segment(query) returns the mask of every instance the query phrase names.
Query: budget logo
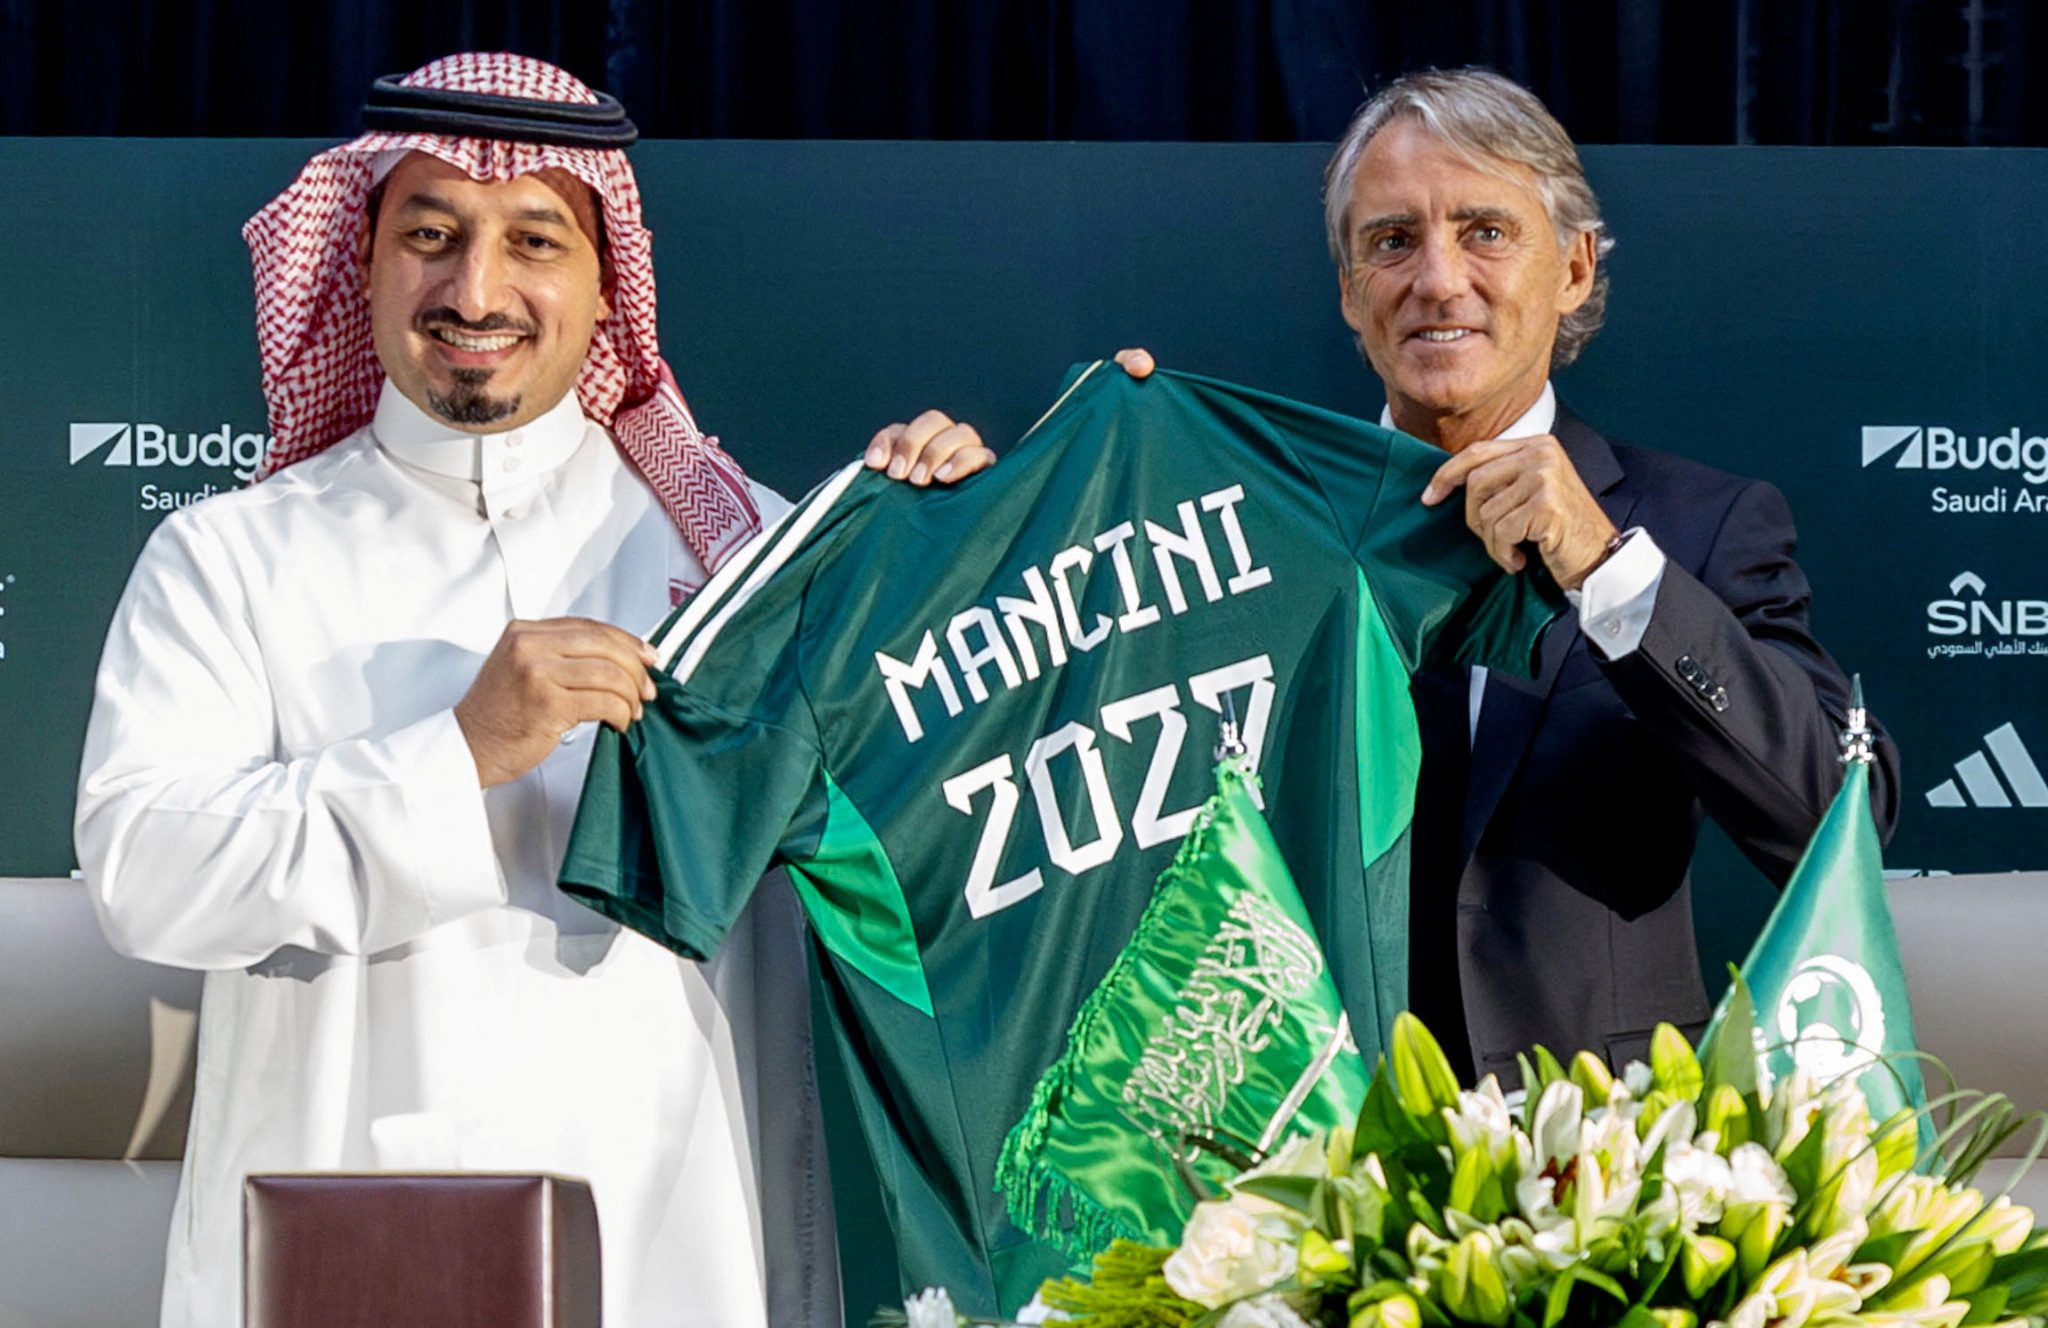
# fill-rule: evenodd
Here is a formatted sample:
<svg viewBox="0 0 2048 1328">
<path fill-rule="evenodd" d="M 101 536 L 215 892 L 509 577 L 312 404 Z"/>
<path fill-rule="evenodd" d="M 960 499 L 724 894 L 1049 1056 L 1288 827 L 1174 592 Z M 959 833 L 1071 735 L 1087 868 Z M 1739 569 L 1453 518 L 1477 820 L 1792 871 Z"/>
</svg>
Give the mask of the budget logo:
<svg viewBox="0 0 2048 1328">
<path fill-rule="evenodd" d="M 270 437 L 262 431 L 239 431 L 226 422 L 207 430 L 176 431 L 156 422 L 72 422 L 68 427 L 68 462 L 72 467 L 91 463 L 96 458 L 99 466 L 153 469 L 230 471 L 240 480 L 250 479 L 270 444 Z"/>
<path fill-rule="evenodd" d="M 100 464 L 112 466 L 133 465 L 132 426 L 127 423 L 74 423 L 69 426 L 69 463 L 74 466 L 102 449 L 108 449 Z"/>
<path fill-rule="evenodd" d="M 1893 451 L 1904 447 L 1894 465 L 1900 469 L 1918 469 L 1924 466 L 1924 429 L 1920 426 L 1863 426 L 1862 431 L 1862 465 L 1867 468 Z"/>
<path fill-rule="evenodd" d="M 1954 764 L 1955 778 L 1947 779 L 1926 793 L 1928 806 L 1939 809 L 2048 808 L 2048 784 L 2013 724 L 2007 722 L 1983 737 L 1983 747 Z"/>
<path fill-rule="evenodd" d="M 1860 467 L 1924 472 L 1929 482 L 1930 509 L 1936 514 L 1966 516 L 2048 513 L 2048 437 L 2014 426 L 1997 433 L 1974 433 L 1939 425 L 1861 425 Z"/>
</svg>

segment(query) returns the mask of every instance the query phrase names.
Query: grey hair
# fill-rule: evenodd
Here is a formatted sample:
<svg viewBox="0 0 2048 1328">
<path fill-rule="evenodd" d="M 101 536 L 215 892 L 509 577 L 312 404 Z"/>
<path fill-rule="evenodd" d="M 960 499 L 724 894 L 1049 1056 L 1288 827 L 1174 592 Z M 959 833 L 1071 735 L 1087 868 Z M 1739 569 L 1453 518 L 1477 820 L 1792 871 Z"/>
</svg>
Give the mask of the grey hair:
<svg viewBox="0 0 2048 1328">
<path fill-rule="evenodd" d="M 1579 308 L 1561 317 L 1550 363 L 1554 371 L 1572 363 L 1604 322 L 1609 286 L 1605 258 L 1614 246 L 1570 135 L 1531 92 L 1491 70 L 1469 67 L 1453 70 L 1427 70 L 1404 75 L 1368 101 L 1354 117 L 1324 173 L 1324 207 L 1330 254 L 1342 273 L 1350 273 L 1349 207 L 1355 176 L 1365 148 L 1374 136 L 1397 118 L 1407 117 L 1472 160 L 1475 167 L 1520 182 L 1501 163 L 1524 165 L 1534 171 L 1539 195 L 1562 246 L 1588 231 L 1594 235 L 1596 266 L 1592 289 Z"/>
</svg>

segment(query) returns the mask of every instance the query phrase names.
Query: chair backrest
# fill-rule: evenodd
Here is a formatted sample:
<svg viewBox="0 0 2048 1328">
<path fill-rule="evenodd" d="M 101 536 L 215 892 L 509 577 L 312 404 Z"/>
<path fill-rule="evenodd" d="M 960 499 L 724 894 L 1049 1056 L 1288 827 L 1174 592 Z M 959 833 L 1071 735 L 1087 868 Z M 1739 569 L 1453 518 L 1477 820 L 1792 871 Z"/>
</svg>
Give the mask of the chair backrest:
<svg viewBox="0 0 2048 1328">
<path fill-rule="evenodd" d="M 141 963 L 115 954 L 100 931 L 84 885 L 74 879 L 0 879 L 0 1328 L 87 1328 L 156 1322 L 163 1277 L 165 1248 L 190 1106 L 200 974 Z"/>
<path fill-rule="evenodd" d="M 0 879 L 0 1157 L 60 1159 L 179 1159 L 190 1109 L 201 974 L 125 959 L 110 948 L 99 928 L 83 883 L 73 879 Z"/>
<path fill-rule="evenodd" d="M 2048 1011 L 2048 967 L 2040 958 L 2048 937 L 2048 873 L 2030 873 L 1901 879 L 1887 884 L 1912 1002 L 1915 1032 L 1920 1048 L 1945 1062 L 1960 1087 L 2003 1092 L 2024 1109 L 2048 1108 L 2048 1039 L 2041 1030 Z M 2004 1151 L 2016 1154 L 2027 1142 L 2015 1137 Z"/>
</svg>

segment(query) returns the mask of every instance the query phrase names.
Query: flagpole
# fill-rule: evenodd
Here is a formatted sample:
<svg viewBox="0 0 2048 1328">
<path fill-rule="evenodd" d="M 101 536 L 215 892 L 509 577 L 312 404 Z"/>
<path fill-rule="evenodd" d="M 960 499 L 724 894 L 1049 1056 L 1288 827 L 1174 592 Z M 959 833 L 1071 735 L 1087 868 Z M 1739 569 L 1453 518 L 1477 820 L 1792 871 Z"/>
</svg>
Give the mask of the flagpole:
<svg viewBox="0 0 2048 1328">
<path fill-rule="evenodd" d="M 1875 735 L 1869 726 L 1859 672 L 1852 678 L 1852 699 L 1847 714 L 1845 727 L 1840 736 L 1842 751 L 1839 758 L 1843 764 L 1872 765 L 1875 759 Z"/>
</svg>

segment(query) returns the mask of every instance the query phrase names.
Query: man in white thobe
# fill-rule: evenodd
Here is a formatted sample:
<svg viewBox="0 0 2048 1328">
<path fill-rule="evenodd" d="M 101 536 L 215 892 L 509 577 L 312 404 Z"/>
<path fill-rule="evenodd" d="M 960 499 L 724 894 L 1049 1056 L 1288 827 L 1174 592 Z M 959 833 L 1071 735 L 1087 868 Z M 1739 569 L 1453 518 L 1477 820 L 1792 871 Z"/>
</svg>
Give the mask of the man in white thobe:
<svg viewBox="0 0 2048 1328">
<path fill-rule="evenodd" d="M 240 1184 L 252 1170 L 543 1170 L 589 1180 L 601 1222 L 606 1322 L 617 1327 L 837 1322 L 836 1261 L 811 1080 L 798 916 L 777 893 L 716 965 L 691 964 L 569 902 L 553 888 L 596 722 L 626 725 L 650 693 L 639 638 L 728 551 L 787 505 L 754 484 L 694 425 L 655 348 L 652 270 L 616 106 L 554 67 L 518 57 L 462 55 L 435 62 L 401 81 L 366 136 L 322 155 L 246 229 L 255 261 L 265 389 L 276 437 L 261 483 L 172 514 L 148 541 L 110 627 L 83 761 L 76 830 L 79 859 L 110 939 L 126 954 L 206 971 L 194 1111 L 169 1245 L 163 1323 L 225 1328 L 240 1322 Z M 958 478 L 992 461 L 971 431 L 933 412 L 876 436 L 869 461 L 918 480 Z"/>
</svg>

